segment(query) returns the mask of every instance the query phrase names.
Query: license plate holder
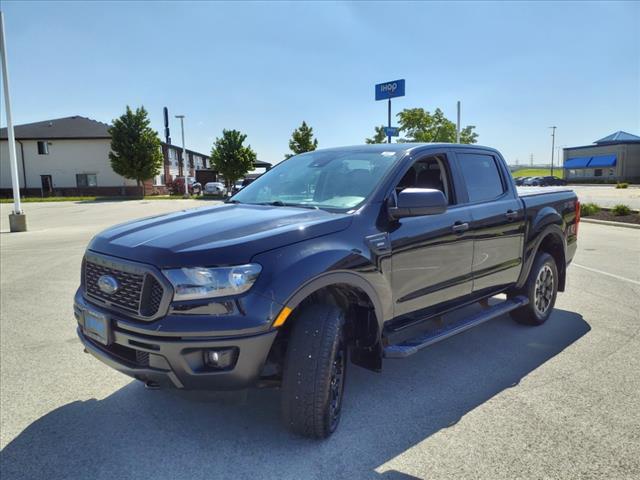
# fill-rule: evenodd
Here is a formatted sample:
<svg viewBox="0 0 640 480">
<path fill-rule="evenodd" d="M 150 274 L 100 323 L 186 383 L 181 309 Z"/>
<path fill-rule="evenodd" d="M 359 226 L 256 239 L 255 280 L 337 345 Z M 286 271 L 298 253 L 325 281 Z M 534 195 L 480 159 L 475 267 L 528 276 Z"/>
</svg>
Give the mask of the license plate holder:
<svg viewBox="0 0 640 480">
<path fill-rule="evenodd" d="M 108 317 L 102 314 L 96 312 L 85 310 L 83 317 L 83 331 L 86 336 L 104 345 L 109 345 L 111 342 L 111 334 L 110 323 Z"/>
</svg>

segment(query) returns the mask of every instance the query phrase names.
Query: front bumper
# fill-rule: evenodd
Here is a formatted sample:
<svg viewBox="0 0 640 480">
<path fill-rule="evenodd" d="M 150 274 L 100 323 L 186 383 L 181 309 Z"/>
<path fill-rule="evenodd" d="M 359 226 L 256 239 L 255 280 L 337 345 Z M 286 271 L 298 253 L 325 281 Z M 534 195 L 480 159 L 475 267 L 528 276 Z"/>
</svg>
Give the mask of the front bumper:
<svg viewBox="0 0 640 480">
<path fill-rule="evenodd" d="M 114 343 L 105 347 L 86 336 L 78 326 L 77 333 L 86 350 L 99 360 L 118 371 L 139 380 L 163 386 L 187 389 L 231 390 L 249 387 L 256 383 L 276 334 L 274 331 L 255 336 L 212 341 L 208 340 L 171 341 L 143 338 L 121 332 L 114 332 Z M 209 371 L 204 362 L 202 351 L 219 347 L 237 347 L 239 351 L 237 361 L 231 370 Z M 132 341 L 136 348 L 130 347 Z"/>
<path fill-rule="evenodd" d="M 77 333 L 87 352 L 109 366 L 122 373 L 142 381 L 163 386 L 187 389 L 229 390 L 245 388 L 256 385 L 278 331 L 271 329 L 260 332 L 244 332 L 240 335 L 229 335 L 227 331 L 218 336 L 213 336 L 204 327 L 201 336 L 197 336 L 195 331 L 191 330 L 188 336 L 159 330 L 154 335 L 151 328 L 138 331 L 122 328 L 127 326 L 110 312 L 87 302 L 80 295 L 76 295 L 74 311 L 78 324 Z M 109 317 L 110 345 L 103 345 L 83 333 L 84 311 L 96 312 Z M 222 370 L 216 370 L 206 365 L 203 351 L 221 348 L 237 348 L 237 358 L 230 368 Z M 200 317 L 201 322 L 206 319 Z"/>
</svg>

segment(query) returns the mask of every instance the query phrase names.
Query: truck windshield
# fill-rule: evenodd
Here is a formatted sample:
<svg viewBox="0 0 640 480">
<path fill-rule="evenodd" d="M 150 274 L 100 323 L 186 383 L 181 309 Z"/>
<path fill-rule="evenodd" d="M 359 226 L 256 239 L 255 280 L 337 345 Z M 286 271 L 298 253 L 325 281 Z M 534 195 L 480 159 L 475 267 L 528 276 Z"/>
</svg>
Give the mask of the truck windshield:
<svg viewBox="0 0 640 480">
<path fill-rule="evenodd" d="M 283 162 L 261 176 L 232 197 L 232 201 L 242 203 L 308 207 L 313 208 L 347 210 L 352 209 L 363 203 L 397 160 L 402 156 L 403 152 L 378 152 L 351 150 L 328 150 L 305 153 L 295 156 Z"/>
</svg>

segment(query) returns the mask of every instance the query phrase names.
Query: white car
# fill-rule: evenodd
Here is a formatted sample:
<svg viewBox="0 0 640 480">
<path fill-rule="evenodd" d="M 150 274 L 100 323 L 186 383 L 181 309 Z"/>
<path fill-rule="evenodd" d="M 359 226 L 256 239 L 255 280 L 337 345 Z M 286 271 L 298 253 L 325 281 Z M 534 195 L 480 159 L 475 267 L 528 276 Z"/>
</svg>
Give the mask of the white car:
<svg viewBox="0 0 640 480">
<path fill-rule="evenodd" d="M 227 190 L 224 184 L 220 182 L 209 182 L 205 184 L 204 193 L 211 195 L 219 195 L 224 196 L 227 194 Z"/>
</svg>

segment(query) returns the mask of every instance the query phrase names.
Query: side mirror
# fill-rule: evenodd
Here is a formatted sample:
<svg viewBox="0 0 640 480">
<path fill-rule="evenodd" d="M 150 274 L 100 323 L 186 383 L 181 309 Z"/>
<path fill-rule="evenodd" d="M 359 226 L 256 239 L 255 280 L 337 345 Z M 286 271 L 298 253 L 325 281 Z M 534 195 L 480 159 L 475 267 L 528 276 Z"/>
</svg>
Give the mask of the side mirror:
<svg viewBox="0 0 640 480">
<path fill-rule="evenodd" d="M 390 206 L 388 210 L 391 218 L 395 219 L 418 216 L 439 214 L 445 212 L 447 208 L 447 201 L 442 191 L 434 189 L 414 188 L 406 188 L 397 194 L 396 206 Z"/>
</svg>

